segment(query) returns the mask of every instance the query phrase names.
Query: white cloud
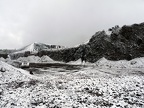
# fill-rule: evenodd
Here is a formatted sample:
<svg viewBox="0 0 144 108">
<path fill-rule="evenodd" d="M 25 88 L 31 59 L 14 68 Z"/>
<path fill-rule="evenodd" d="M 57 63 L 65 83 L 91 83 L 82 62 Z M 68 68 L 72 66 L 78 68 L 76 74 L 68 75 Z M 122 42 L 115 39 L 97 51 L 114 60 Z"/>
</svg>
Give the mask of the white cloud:
<svg viewBox="0 0 144 108">
<path fill-rule="evenodd" d="M 9 30 L 3 29 L 0 28 L 0 42 L 1 40 L 0 44 L 0 48 L 8 49 L 7 48 L 13 49 L 18 48 L 23 46 L 23 41 L 22 36 L 23 38 L 24 34 L 22 31 L 18 31 L 14 33 L 14 32 Z"/>
</svg>

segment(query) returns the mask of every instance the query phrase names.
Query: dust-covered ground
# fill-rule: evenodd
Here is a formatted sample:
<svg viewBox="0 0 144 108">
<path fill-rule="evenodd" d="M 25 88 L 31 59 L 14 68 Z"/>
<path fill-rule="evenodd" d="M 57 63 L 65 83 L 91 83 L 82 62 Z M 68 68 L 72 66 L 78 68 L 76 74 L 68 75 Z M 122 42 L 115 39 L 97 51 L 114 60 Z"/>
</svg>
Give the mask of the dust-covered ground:
<svg viewBox="0 0 144 108">
<path fill-rule="evenodd" d="M 125 64 L 122 68 L 117 66 L 121 65 L 114 61 L 115 66 L 107 61 L 107 65 L 105 62 L 93 64 L 89 64 L 89 63 L 74 69 L 70 68 L 61 67 L 55 68 L 56 67 L 46 68 L 31 68 L 30 71 L 33 71 L 33 75 L 30 75 L 28 71 L 23 70 L 15 68 L 3 62 L 0 62 L 0 68 L 4 68 L 7 70 L 4 72 L 0 72 L 0 108 L 144 108 L 144 69 L 141 63 L 141 67 L 125 67 Z M 134 61 L 133 63 L 130 65 L 134 65 Z"/>
</svg>

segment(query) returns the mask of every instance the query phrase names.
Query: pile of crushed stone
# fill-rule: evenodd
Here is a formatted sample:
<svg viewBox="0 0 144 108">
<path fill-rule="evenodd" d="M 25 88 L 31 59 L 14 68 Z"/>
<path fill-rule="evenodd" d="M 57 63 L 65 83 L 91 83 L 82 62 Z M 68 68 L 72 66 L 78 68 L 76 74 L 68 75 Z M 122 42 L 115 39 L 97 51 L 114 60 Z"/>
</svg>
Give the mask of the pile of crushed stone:
<svg viewBox="0 0 144 108">
<path fill-rule="evenodd" d="M 5 63 L 11 64 L 13 61 L 9 58 L 4 59 L 2 56 L 0 59 L 0 61 L 7 62 Z"/>
<path fill-rule="evenodd" d="M 41 62 L 54 62 L 54 60 L 50 58 L 51 57 L 44 55 L 46 56 L 42 56 L 41 58 Z"/>
<path fill-rule="evenodd" d="M 108 60 L 107 59 L 103 57 L 104 58 L 102 58 L 95 63 L 97 66 L 105 68 L 144 68 L 144 57 L 138 58 L 133 59 L 129 61 L 125 60 L 114 61 Z"/>
<path fill-rule="evenodd" d="M 27 100 L 28 92 L 29 94 L 31 89 L 30 86 L 35 84 L 36 80 L 37 81 L 35 77 L 29 74 L 29 72 L 21 69 L 16 68 L 2 61 L 0 61 L 0 108 L 28 108 L 24 105 L 27 105 L 27 102 L 31 100 Z"/>
<path fill-rule="evenodd" d="M 51 57 L 45 56 L 40 57 L 36 56 L 29 56 L 27 57 L 21 57 L 17 59 L 17 61 L 22 62 L 26 62 L 35 63 L 48 62 L 53 62 L 55 61 L 50 58 Z"/>
<path fill-rule="evenodd" d="M 1 78 L 0 83 L 8 83 L 14 81 L 28 81 L 29 79 L 29 77 L 25 74 L 29 74 L 30 73 L 26 71 L 21 69 L 16 68 L 8 64 L 1 61 L 0 62 L 0 80 Z"/>
</svg>

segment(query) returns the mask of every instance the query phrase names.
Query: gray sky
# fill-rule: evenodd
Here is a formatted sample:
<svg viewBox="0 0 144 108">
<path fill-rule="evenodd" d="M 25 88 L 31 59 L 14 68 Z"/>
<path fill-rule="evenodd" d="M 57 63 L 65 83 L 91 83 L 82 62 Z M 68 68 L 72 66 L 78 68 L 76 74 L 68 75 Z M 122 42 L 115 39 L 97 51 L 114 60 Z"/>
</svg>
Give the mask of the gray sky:
<svg viewBox="0 0 144 108">
<path fill-rule="evenodd" d="M 117 25 L 121 26 L 126 24 L 127 25 L 135 23 L 139 23 L 144 22 L 144 0 L 0 0 L 0 48 L 19 48 L 26 45 L 34 42 L 38 42 L 50 44 L 56 44 L 63 45 L 68 47 L 78 45 L 76 44 L 81 44 L 90 39 L 93 34 L 97 31 L 102 30 L 106 30 L 111 27 Z"/>
</svg>

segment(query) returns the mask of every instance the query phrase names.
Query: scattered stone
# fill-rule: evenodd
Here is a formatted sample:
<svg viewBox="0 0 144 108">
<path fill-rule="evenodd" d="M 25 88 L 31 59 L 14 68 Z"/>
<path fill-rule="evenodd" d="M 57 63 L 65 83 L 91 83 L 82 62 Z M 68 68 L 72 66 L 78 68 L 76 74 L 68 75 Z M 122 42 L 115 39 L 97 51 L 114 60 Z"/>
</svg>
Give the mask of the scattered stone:
<svg viewBox="0 0 144 108">
<path fill-rule="evenodd" d="M 0 71 L 2 72 L 6 72 L 6 69 L 3 67 L 1 67 Z"/>
</svg>

